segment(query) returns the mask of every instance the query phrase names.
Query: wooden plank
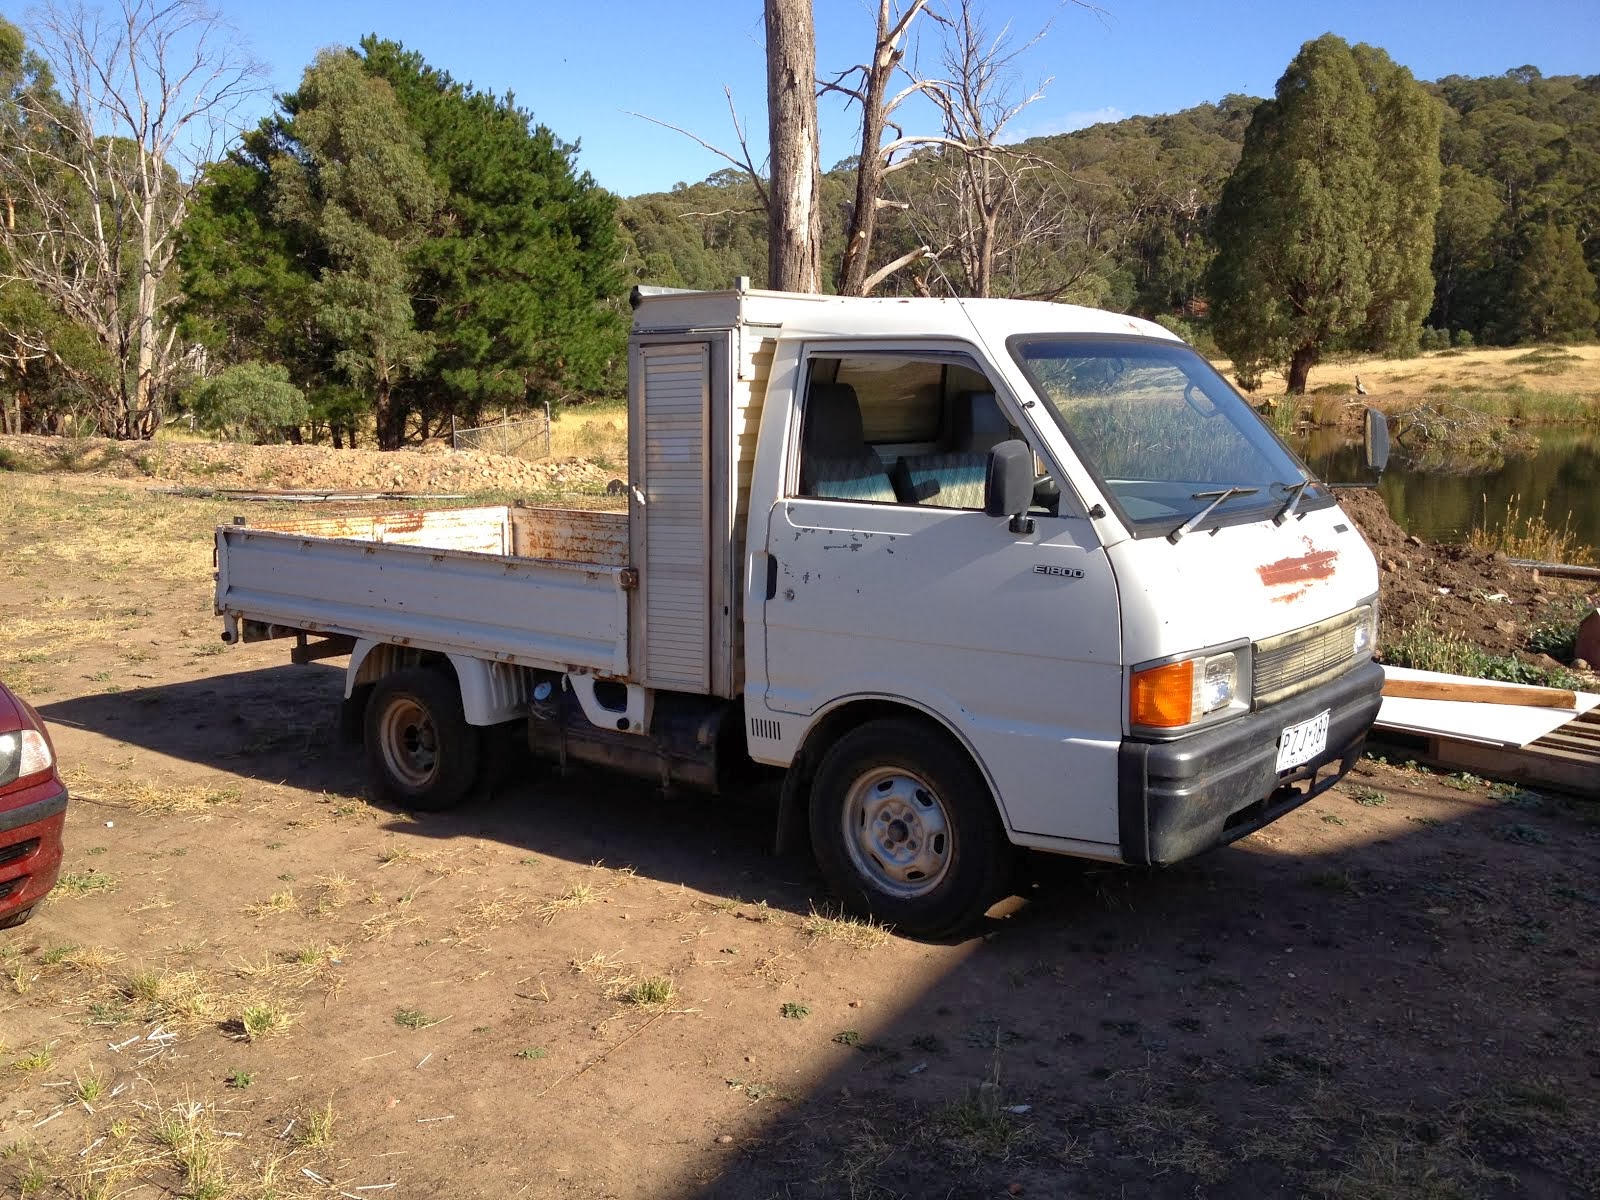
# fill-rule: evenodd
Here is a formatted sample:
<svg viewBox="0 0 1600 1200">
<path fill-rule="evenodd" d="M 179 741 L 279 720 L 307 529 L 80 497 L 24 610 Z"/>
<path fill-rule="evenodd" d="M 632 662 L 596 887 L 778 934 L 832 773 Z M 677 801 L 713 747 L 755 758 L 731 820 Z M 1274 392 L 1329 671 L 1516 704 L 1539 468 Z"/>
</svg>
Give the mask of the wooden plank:
<svg viewBox="0 0 1600 1200">
<path fill-rule="evenodd" d="M 1577 694 L 1571 690 L 1490 684 L 1469 684 L 1438 680 L 1420 680 L 1387 678 L 1383 688 L 1383 695 L 1398 698 L 1515 705 L 1548 708 L 1577 708 Z"/>
<path fill-rule="evenodd" d="M 1593 799 L 1600 799 L 1600 755 L 1541 747 L 1536 743 L 1520 750 L 1500 748 L 1442 738 L 1431 738 L 1427 756 L 1437 765 L 1456 770 L 1465 770 L 1482 776 L 1565 792 Z"/>
</svg>

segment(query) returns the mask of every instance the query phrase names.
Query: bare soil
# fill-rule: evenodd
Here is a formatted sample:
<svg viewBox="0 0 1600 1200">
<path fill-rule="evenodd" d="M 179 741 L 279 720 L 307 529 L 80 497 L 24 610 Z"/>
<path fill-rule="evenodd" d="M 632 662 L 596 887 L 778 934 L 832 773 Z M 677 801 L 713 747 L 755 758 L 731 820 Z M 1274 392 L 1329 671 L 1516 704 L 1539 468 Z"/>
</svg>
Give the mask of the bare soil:
<svg viewBox="0 0 1600 1200">
<path fill-rule="evenodd" d="M 143 479 L 0 473 L 0 673 L 45 713 L 72 788 L 64 884 L 28 925 L 0 936 L 0 1191 L 33 1196 L 408 1197 L 1571 1197 L 1600 1191 L 1600 886 L 1600 816 L 1593 807 L 1370 758 L 1344 785 L 1237 845 L 1161 872 L 1031 860 L 978 937 L 937 945 L 827 917 L 827 898 L 809 864 L 770 855 L 771 797 L 671 798 L 604 774 L 560 773 L 508 756 L 491 793 L 458 812 L 413 819 L 364 798 L 360 752 L 337 737 L 340 662 L 293 668 L 273 644 L 223 649 L 210 608 L 210 530 L 233 506 L 152 491 Z M 1368 532 L 1383 553 L 1410 561 L 1384 588 L 1447 560 Z"/>
<path fill-rule="evenodd" d="M 1529 635 L 1543 623 L 1570 616 L 1585 600 L 1585 586 L 1510 565 L 1505 555 L 1464 546 L 1432 543 L 1407 533 L 1393 520 L 1376 490 L 1349 489 L 1338 492 L 1341 508 L 1355 521 L 1380 563 L 1380 645 L 1391 645 L 1407 627 L 1421 623 L 1459 635 L 1491 654 L 1514 657 L 1544 666 L 1567 666 L 1528 649 Z M 1591 607 L 1600 597 L 1586 597 Z"/>
</svg>

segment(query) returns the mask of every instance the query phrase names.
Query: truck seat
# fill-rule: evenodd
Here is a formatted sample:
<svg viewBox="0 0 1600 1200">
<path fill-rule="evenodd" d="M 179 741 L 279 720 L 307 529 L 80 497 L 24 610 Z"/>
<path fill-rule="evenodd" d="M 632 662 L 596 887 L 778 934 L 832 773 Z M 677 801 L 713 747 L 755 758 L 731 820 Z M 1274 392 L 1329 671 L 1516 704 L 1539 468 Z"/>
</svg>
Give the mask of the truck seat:
<svg viewBox="0 0 1600 1200">
<path fill-rule="evenodd" d="M 896 473 L 903 490 L 919 504 L 938 507 L 980 509 L 984 507 L 987 469 L 987 455 L 978 453 L 949 453 L 904 457 L 896 463 Z"/>
<path fill-rule="evenodd" d="M 820 498 L 895 503 L 899 500 L 883 462 L 866 442 L 859 404 L 854 388 L 840 384 L 812 384 L 809 394 L 802 443 L 802 485 L 804 494 Z"/>
<path fill-rule="evenodd" d="M 977 391 L 958 394 L 952 409 L 951 449 L 943 453 L 908 456 L 897 461 L 895 478 L 901 490 L 920 504 L 941 507 L 976 509 L 984 507 L 988 452 L 996 445 L 1016 435 L 991 391 Z"/>
</svg>

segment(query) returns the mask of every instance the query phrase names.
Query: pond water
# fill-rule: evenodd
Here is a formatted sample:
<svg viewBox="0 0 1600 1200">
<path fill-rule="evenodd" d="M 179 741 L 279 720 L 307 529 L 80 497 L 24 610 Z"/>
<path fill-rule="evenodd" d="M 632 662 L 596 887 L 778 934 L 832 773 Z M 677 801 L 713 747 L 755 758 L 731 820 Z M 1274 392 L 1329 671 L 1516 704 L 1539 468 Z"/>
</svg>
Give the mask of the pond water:
<svg viewBox="0 0 1600 1200">
<path fill-rule="evenodd" d="M 1491 473 L 1458 473 L 1412 470 L 1397 452 L 1378 486 L 1392 515 L 1405 530 L 1431 541 L 1460 542 L 1475 525 L 1497 528 L 1504 525 L 1509 511 L 1525 517 L 1543 512 L 1545 521 L 1558 529 L 1569 520 L 1574 533 L 1600 559 L 1600 431 L 1557 429 L 1542 433 L 1536 453 L 1506 460 L 1503 468 Z M 1361 445 L 1331 431 L 1317 431 L 1290 442 L 1315 474 L 1331 483 L 1360 482 L 1370 478 L 1363 465 Z"/>
</svg>

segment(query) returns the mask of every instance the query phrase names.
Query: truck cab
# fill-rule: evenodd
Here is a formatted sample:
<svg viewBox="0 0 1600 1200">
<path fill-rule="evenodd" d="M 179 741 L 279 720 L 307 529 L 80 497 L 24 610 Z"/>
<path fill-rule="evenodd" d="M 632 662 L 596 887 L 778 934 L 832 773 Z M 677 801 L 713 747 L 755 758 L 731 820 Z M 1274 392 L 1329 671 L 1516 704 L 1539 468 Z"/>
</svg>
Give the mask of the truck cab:
<svg viewBox="0 0 1600 1200">
<path fill-rule="evenodd" d="M 581 662 L 575 638 L 550 629 L 488 653 L 449 641 L 447 619 L 416 620 L 401 641 L 395 623 L 295 619 L 292 604 L 256 613 L 224 595 L 228 526 L 219 532 L 219 611 L 243 621 L 352 640 L 351 692 L 429 663 L 454 679 L 460 703 L 411 695 L 400 719 L 366 721 L 376 786 L 403 800 L 419 788 L 403 778 L 404 742 L 446 744 L 474 726 L 524 720 L 534 749 L 723 791 L 745 764 L 783 771 L 780 827 L 786 843 L 807 838 L 828 885 L 849 906 L 914 933 L 943 933 L 965 926 L 1003 891 L 1016 847 L 1115 862 L 1165 864 L 1244 836 L 1333 784 L 1355 762 L 1378 706 L 1383 674 L 1373 660 L 1378 575 L 1370 550 L 1337 503 L 1205 359 L 1161 327 L 1132 317 L 1063 305 L 997 300 L 843 298 L 759 292 L 742 285 L 723 293 L 637 289 L 631 345 L 629 510 L 605 560 L 582 563 L 598 592 L 583 613 L 618 612 L 627 628 L 584 632 L 603 653 Z M 510 702 L 478 704 L 487 671 Z"/>
</svg>

